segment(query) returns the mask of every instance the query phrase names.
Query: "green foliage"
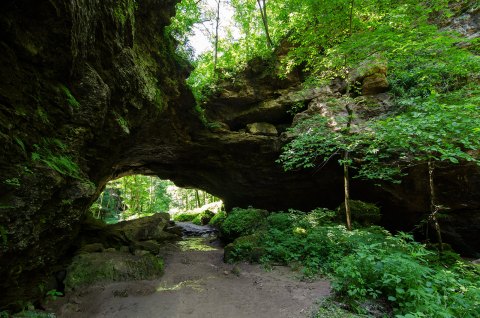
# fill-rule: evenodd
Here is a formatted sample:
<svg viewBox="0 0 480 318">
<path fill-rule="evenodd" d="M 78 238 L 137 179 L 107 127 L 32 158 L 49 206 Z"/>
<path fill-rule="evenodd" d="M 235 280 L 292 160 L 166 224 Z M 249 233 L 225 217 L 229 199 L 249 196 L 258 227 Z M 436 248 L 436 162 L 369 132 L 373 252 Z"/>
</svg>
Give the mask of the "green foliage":
<svg viewBox="0 0 480 318">
<path fill-rule="evenodd" d="M 96 206 L 90 210 L 96 218 L 101 219 L 108 223 L 114 223 L 127 218 L 135 216 L 147 216 L 159 212 L 164 212 L 169 210 L 172 199 L 167 192 L 167 188 L 173 184 L 167 180 L 161 180 L 156 177 L 137 175 L 132 176 L 128 176 L 109 182 L 105 189 L 97 200 Z"/>
<path fill-rule="evenodd" d="M 224 261 L 228 263 L 232 263 L 245 260 L 251 262 L 259 262 L 265 251 L 260 242 L 262 236 L 262 232 L 257 232 L 257 233 L 249 235 L 238 237 L 234 242 L 227 245 L 224 250 Z"/>
<path fill-rule="evenodd" d="M 55 290 L 57 289 L 51 289 L 53 290 L 49 290 L 46 294 L 47 298 L 50 298 L 52 300 L 56 300 L 59 296 L 63 296 L 63 293 L 59 291 Z"/>
<path fill-rule="evenodd" d="M 176 4 L 176 15 L 173 17 L 170 25 L 166 27 L 165 32 L 173 36 L 180 45 L 177 46 L 177 53 L 182 57 L 188 60 L 193 60 L 193 51 L 188 40 L 188 37 L 193 35 L 193 29 L 195 24 L 201 22 L 202 18 L 202 13 L 200 7 L 198 6 L 199 0 L 183 0 Z"/>
<path fill-rule="evenodd" d="M 428 23 L 430 15 L 450 15 L 446 1 L 422 3 L 407 0 L 395 2 L 381 0 L 369 1 L 354 9 L 352 33 L 342 17 L 347 17 L 347 1 L 333 1 L 321 6 L 311 1 L 305 1 L 298 11 L 305 9 L 305 15 L 298 15 L 290 37 L 295 46 L 284 61 L 287 70 L 293 66 L 305 63 L 306 67 L 317 80 L 344 77 L 349 81 L 352 68 L 356 68 L 359 75 L 366 60 L 381 60 L 386 62 L 395 112 L 356 129 L 359 133 L 349 136 L 338 134 L 331 121 L 317 117 L 308 120 L 291 131 L 298 136 L 286 148 L 280 159 L 286 169 L 308 168 L 320 165 L 338 151 L 350 150 L 360 163 L 358 177 L 372 178 L 395 181 L 404 167 L 431 160 L 457 163 L 461 161 L 477 161 L 476 150 L 480 148 L 479 136 L 480 118 L 478 79 L 474 74 L 480 73 L 480 58 L 455 44 L 461 41 L 468 41 L 451 33 L 441 32 L 433 25 Z M 308 12 L 314 7 L 318 9 L 312 17 Z M 329 11 L 331 6 L 339 6 L 337 12 Z"/>
<path fill-rule="evenodd" d="M 431 252 L 427 251 L 423 246 L 413 242 L 408 236 L 401 235 L 394 237 L 389 237 L 383 242 L 374 244 L 358 246 L 352 254 L 347 256 L 341 260 L 335 270 L 336 280 L 334 288 L 337 292 L 346 296 L 353 302 L 362 300 L 366 298 L 376 298 L 381 297 L 391 302 L 398 317 L 476 317 L 480 308 L 480 285 L 478 281 L 479 270 L 460 262 L 448 268 L 427 262 L 428 257 L 432 257 Z"/>
<path fill-rule="evenodd" d="M 347 231 L 345 227 L 331 223 L 335 216 L 335 212 L 322 209 L 317 209 L 307 214 L 296 211 L 273 213 L 267 217 L 263 227 L 254 233 L 250 232 L 238 238 L 225 248 L 225 260 L 230 262 L 242 260 L 259 261 L 268 264 L 283 264 L 302 269 L 304 276 L 311 276 L 320 273 L 332 276 L 334 281 L 333 287 L 337 296 L 358 311 L 362 311 L 361 303 L 373 299 L 389 302 L 398 317 L 476 317 L 480 307 L 480 270 L 478 266 L 465 263 L 453 255 L 447 260 L 428 250 L 422 245 L 413 241 L 411 235 L 400 233 L 394 236 L 380 227 L 371 227 Z M 328 308 L 324 308 L 319 312 L 329 312 Z"/>
<path fill-rule="evenodd" d="M 79 108 L 80 106 L 80 104 L 72 94 L 70 90 L 64 85 L 60 85 L 60 88 L 64 93 L 66 97 L 66 102 L 67 100 L 68 105 L 75 109 Z"/>
<path fill-rule="evenodd" d="M 478 103 L 480 99 L 480 90 L 472 85 L 468 85 L 460 90 L 439 95 L 435 93 L 426 98 L 415 98 L 414 105 L 409 105 L 407 111 L 396 116 L 372 124 L 373 134 L 369 145 L 365 149 L 364 163 L 359 171 L 360 176 L 370 178 L 385 178 L 389 171 L 398 172 L 400 167 L 404 167 L 431 160 L 448 162 L 454 164 L 467 161 L 479 163 L 477 151 L 480 147 L 480 107 Z"/>
<path fill-rule="evenodd" d="M 295 126 L 289 130 L 296 137 L 284 147 L 283 152 L 280 156 L 278 162 L 282 163 L 286 170 L 292 170 L 304 168 L 312 168 L 324 164 L 333 158 L 338 158 L 345 151 L 351 152 L 358 148 L 360 144 L 357 135 L 348 134 L 345 125 L 347 118 L 341 117 L 337 118 L 333 121 L 321 115 L 316 115 L 300 122 Z M 333 107 L 339 107 L 339 101 L 331 101 Z M 342 163 L 341 158 L 338 162 Z"/>
<path fill-rule="evenodd" d="M 120 115 L 114 111 L 114 115 L 115 119 L 121 128 L 126 134 L 130 134 L 129 124 L 127 120 Z"/>
<path fill-rule="evenodd" d="M 192 221 L 200 215 L 200 213 L 195 213 L 187 212 L 185 213 L 179 213 L 174 215 L 173 218 L 174 221 L 183 222 L 190 222 Z"/>
<path fill-rule="evenodd" d="M 119 0 L 121 1 L 116 1 L 116 5 L 113 9 L 113 15 L 118 22 L 123 26 L 124 26 L 129 19 L 132 26 L 133 29 L 134 25 L 135 17 L 135 12 L 138 6 L 137 1 L 135 0 Z"/>
<path fill-rule="evenodd" d="M 218 228 L 221 227 L 227 216 L 225 211 L 218 211 L 211 219 L 209 223 L 209 225 L 213 226 Z"/>
<path fill-rule="evenodd" d="M 25 155 L 27 153 L 26 150 L 25 144 L 24 143 L 20 138 L 16 137 L 14 137 L 15 142 L 19 145 Z"/>
<path fill-rule="evenodd" d="M 3 184 L 9 185 L 15 187 L 20 187 L 20 180 L 17 178 L 11 178 L 4 180 Z"/>
<path fill-rule="evenodd" d="M 212 212 L 208 210 L 205 210 L 197 215 L 191 222 L 197 225 L 204 225 L 208 224 L 215 214 Z"/>
<path fill-rule="evenodd" d="M 339 304 L 335 302 L 331 299 L 328 299 L 321 302 L 320 307 L 313 317 L 314 318 L 326 318 L 324 317 L 333 318 L 365 318 L 369 316 L 358 314 L 352 313 L 343 308 Z"/>
<path fill-rule="evenodd" d="M 82 175 L 80 167 L 75 163 L 70 155 L 66 154 L 68 150 L 66 145 L 60 140 L 53 138 L 43 138 L 41 143 L 33 145 L 35 151 L 31 153 L 31 160 L 41 162 L 61 174 L 80 180 L 86 180 Z"/>
<path fill-rule="evenodd" d="M 381 218 L 380 208 L 379 208 L 374 204 L 361 201 L 357 200 L 349 200 L 350 204 L 352 221 L 362 226 L 367 226 L 374 225 L 379 223 Z M 344 219 L 345 213 L 345 203 L 342 203 L 337 210 L 337 220 L 340 221 Z"/>
<path fill-rule="evenodd" d="M 253 208 L 242 209 L 240 208 L 235 208 L 227 214 L 227 217 L 221 226 L 220 230 L 224 238 L 232 240 L 238 237 L 254 233 L 258 229 L 264 226 L 266 222 L 267 211 Z"/>
</svg>

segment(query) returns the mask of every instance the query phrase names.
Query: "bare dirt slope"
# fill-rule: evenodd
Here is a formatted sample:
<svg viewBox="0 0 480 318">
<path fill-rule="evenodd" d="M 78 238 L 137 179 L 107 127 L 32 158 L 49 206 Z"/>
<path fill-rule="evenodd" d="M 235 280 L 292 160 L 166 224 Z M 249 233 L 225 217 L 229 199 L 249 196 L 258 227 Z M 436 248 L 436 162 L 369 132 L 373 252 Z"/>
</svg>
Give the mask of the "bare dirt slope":
<svg viewBox="0 0 480 318">
<path fill-rule="evenodd" d="M 302 282 L 295 278 L 295 273 L 284 267 L 276 267 L 268 273 L 260 265 L 243 264 L 231 265 L 223 263 L 223 249 L 200 244 L 198 239 L 190 239 L 179 243 L 165 252 L 165 274 L 161 279 L 153 281 L 140 281 L 102 284 L 71 294 L 58 302 L 56 312 L 59 317 L 115 317 L 119 318 L 156 317 L 181 318 L 185 317 L 206 318 L 249 318 L 289 318 L 308 317 L 315 308 L 315 302 L 329 294 L 330 286 L 328 281 Z"/>
</svg>

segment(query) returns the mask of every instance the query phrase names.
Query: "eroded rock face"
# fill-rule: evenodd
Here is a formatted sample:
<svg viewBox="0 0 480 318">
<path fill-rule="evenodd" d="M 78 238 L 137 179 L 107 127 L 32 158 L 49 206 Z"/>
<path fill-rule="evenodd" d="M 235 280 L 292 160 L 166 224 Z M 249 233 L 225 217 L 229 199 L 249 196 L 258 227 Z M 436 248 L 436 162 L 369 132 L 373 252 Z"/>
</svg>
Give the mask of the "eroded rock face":
<svg viewBox="0 0 480 318">
<path fill-rule="evenodd" d="M 7 292 L 1 292 L 0 307 L 27 299 L 33 299 L 40 294 L 43 281 L 48 274 L 56 271 L 59 259 L 70 253 L 70 244 L 79 231 L 81 222 L 88 208 L 107 180 L 116 175 L 115 164 L 125 158 L 126 151 L 134 144 L 169 141 L 173 145 L 180 139 L 185 142 L 189 139 L 187 131 L 181 123 L 190 121 L 194 128 L 197 122 L 191 107 L 193 100 L 183 84 L 187 68 L 176 62 L 172 40 L 164 36 L 163 29 L 173 14 L 176 1 L 143 1 L 127 15 L 126 8 L 133 5 L 134 1 L 63 0 L 45 1 L 22 0 L 18 1 L 7 0 L 0 3 L 0 174 L 2 178 L 0 185 L 0 289 Z M 185 108 L 173 107 L 182 104 Z"/>
<path fill-rule="evenodd" d="M 288 141 L 288 134 L 283 134 L 294 118 L 287 112 L 292 106 L 298 109 L 307 108 L 306 117 L 317 108 L 330 113 L 328 99 L 342 97 L 345 85 L 339 81 L 327 87 L 299 89 L 300 75 L 278 80 L 267 73 L 259 61 L 252 63 L 250 69 L 233 80 L 220 85 L 221 91 L 209 101 L 207 116 L 220 127 L 211 131 L 204 127 L 195 114 L 193 97 L 183 84 L 189 68 L 175 57 L 173 44 L 163 31 L 173 13 L 175 0 L 143 0 L 127 14 L 122 14 L 134 1 L 64 0 L 39 1 L 29 0 L 5 0 L 0 3 L 0 173 L 0 289 L 0 308 L 25 299 L 34 299 L 42 294 L 40 287 L 45 277 L 65 267 L 64 260 L 73 254 L 72 249 L 88 210 L 108 180 L 133 173 L 150 174 L 173 180 L 177 185 L 201 188 L 225 200 L 227 207 L 250 205 L 271 210 L 284 210 L 288 208 L 309 209 L 320 206 L 334 208 L 342 201 L 342 173 L 335 161 L 318 170 L 285 173 L 276 161 L 283 145 Z M 446 238 L 469 254 L 478 252 L 480 225 L 480 172 L 473 165 L 440 168 L 437 178 L 440 204 L 451 207 L 448 223 L 444 226 Z M 411 229 L 425 214 L 429 206 L 426 169 L 419 167 L 400 185 L 383 184 L 379 187 L 358 180 L 352 183 L 352 198 L 378 204 L 382 209 L 384 224 L 393 229 Z M 390 104 L 386 93 L 368 96 L 378 106 L 371 108 L 367 101 L 360 113 L 367 117 L 387 111 Z M 262 122 L 274 126 L 279 135 L 246 133 L 247 125 Z"/>
</svg>

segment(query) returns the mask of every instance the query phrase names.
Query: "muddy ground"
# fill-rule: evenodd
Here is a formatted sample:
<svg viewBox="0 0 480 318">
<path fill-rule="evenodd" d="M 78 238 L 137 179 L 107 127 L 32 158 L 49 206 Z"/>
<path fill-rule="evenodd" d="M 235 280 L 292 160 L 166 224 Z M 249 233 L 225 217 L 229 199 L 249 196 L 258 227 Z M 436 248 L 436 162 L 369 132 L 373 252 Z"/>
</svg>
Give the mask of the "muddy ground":
<svg viewBox="0 0 480 318">
<path fill-rule="evenodd" d="M 165 264 L 165 273 L 161 279 L 150 281 L 136 281 L 99 284 L 67 295 L 57 300 L 52 306 L 58 317 L 78 318 L 85 317 L 108 317 L 125 318 L 156 317 L 181 318 L 185 317 L 206 318 L 288 318 L 311 317 L 317 302 L 330 294 L 330 285 L 328 281 L 322 280 L 311 282 L 300 281 L 298 274 L 285 267 L 278 266 L 267 272 L 262 266 L 244 263 L 233 265 L 223 263 L 223 251 L 221 247 L 206 243 L 206 239 L 192 238 L 168 246 L 163 253 Z"/>
</svg>

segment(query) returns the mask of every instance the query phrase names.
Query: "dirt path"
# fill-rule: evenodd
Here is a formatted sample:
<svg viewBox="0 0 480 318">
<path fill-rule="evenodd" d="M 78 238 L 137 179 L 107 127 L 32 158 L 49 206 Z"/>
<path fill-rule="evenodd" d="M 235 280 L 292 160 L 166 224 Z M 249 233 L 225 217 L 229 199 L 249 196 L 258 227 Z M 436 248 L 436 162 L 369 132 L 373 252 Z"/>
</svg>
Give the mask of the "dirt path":
<svg viewBox="0 0 480 318">
<path fill-rule="evenodd" d="M 272 272 L 267 272 L 258 265 L 243 264 L 231 265 L 222 263 L 223 249 L 200 244 L 200 239 L 189 239 L 165 251 L 165 274 L 161 279 L 153 281 L 142 281 L 115 283 L 110 283 L 92 287 L 62 299 L 57 313 L 57 317 L 114 317 L 118 318 L 155 317 L 182 318 L 186 317 L 203 318 L 290 318 L 309 317 L 311 312 L 315 307 L 315 301 L 329 294 L 330 288 L 328 281 L 302 282 L 294 278 L 294 273 L 287 268 L 277 266 Z"/>
</svg>

